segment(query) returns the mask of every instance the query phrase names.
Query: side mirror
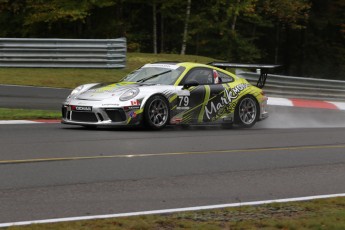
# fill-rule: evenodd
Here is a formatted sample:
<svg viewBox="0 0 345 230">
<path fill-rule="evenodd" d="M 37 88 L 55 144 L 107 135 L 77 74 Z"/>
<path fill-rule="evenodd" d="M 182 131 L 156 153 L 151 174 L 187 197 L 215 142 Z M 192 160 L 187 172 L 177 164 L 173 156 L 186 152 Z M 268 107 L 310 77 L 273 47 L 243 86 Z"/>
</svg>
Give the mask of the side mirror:
<svg viewBox="0 0 345 230">
<path fill-rule="evenodd" d="M 182 89 L 189 89 L 189 88 L 194 86 L 198 86 L 200 84 L 196 81 L 191 81 L 187 82 L 184 84 Z"/>
</svg>

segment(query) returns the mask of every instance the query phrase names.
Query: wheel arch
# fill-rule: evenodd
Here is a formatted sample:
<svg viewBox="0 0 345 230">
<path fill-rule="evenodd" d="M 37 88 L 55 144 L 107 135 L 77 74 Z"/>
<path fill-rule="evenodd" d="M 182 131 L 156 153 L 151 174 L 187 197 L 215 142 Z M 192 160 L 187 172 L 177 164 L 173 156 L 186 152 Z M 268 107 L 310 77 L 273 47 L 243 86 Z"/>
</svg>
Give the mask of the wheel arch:
<svg viewBox="0 0 345 230">
<path fill-rule="evenodd" d="M 255 100 L 259 114 L 261 111 L 260 104 L 257 98 L 251 93 L 249 93 L 247 94 L 240 95 L 242 96 L 238 98 L 236 104 L 236 109 L 238 105 L 238 104 L 242 99 L 246 97 L 250 97 Z"/>
<path fill-rule="evenodd" d="M 141 104 L 141 109 L 145 110 L 144 109 L 145 107 L 147 102 L 151 97 L 156 96 L 161 96 L 168 102 L 169 110 L 170 108 L 170 103 L 168 98 L 162 93 L 157 92 L 152 94 L 151 94 L 145 97 L 144 98 Z"/>
</svg>

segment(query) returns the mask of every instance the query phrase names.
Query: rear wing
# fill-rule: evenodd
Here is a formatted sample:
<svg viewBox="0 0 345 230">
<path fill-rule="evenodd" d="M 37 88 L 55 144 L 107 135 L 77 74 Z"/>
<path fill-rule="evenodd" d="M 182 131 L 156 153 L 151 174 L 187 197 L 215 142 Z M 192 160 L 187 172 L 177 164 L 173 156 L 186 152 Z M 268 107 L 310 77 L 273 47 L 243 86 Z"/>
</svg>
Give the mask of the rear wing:
<svg viewBox="0 0 345 230">
<path fill-rule="evenodd" d="M 260 76 L 257 82 L 257 87 L 262 88 L 263 88 L 266 82 L 267 76 L 270 69 L 274 69 L 280 67 L 281 65 L 261 64 L 241 64 L 237 63 L 217 62 L 212 62 L 208 64 L 208 65 L 224 69 L 229 68 L 241 68 L 256 69 L 260 69 Z"/>
</svg>

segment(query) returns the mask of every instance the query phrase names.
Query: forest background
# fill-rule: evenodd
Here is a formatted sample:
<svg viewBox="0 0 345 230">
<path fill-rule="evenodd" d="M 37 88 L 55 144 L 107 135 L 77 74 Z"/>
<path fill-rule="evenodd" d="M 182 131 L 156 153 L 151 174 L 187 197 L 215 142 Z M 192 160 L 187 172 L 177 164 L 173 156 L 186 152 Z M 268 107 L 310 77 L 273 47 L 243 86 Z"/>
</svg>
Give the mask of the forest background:
<svg viewBox="0 0 345 230">
<path fill-rule="evenodd" d="M 0 37 L 23 38 L 72 38 L 101 39 L 127 37 L 128 52 L 189 54 L 206 56 L 231 62 L 252 63 L 274 63 L 283 65 L 282 73 L 288 75 L 345 80 L 345 0 L 165 0 L 11 0 L 0 0 Z"/>
</svg>

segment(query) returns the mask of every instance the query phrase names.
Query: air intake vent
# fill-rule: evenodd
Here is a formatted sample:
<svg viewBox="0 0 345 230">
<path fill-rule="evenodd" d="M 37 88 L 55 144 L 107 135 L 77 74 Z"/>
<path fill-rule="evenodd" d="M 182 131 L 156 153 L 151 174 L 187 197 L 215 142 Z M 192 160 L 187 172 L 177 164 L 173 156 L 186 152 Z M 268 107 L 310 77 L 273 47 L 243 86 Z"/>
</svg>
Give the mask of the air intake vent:
<svg viewBox="0 0 345 230">
<path fill-rule="evenodd" d="M 121 122 L 126 120 L 126 116 L 125 112 L 121 109 L 107 109 L 105 110 L 109 118 L 114 122 Z"/>
<path fill-rule="evenodd" d="M 72 119 L 70 119 L 74 121 L 87 122 L 98 122 L 98 120 L 95 114 L 93 113 L 85 112 L 81 112 L 73 111 L 72 114 Z"/>
</svg>

